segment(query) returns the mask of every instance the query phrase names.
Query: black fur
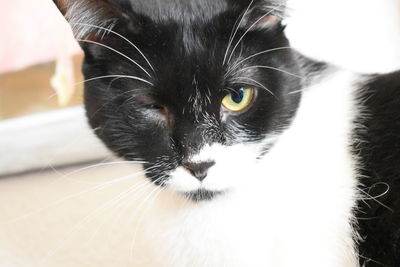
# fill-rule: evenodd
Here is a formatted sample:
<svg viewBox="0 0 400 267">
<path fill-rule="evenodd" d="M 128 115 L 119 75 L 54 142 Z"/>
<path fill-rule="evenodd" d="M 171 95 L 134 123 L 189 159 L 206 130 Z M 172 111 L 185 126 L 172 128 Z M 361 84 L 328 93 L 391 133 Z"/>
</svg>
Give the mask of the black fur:
<svg viewBox="0 0 400 267">
<path fill-rule="evenodd" d="M 355 151 L 360 157 L 362 172 L 361 189 L 369 194 L 368 199 L 359 201 L 358 223 L 360 228 L 359 232 L 363 240 L 360 244 L 361 261 L 367 266 L 400 266 L 400 260 L 400 72 L 395 72 L 390 74 L 371 77 L 369 82 L 361 86 L 360 93 L 360 100 L 363 104 L 364 112 L 363 127 L 359 127 L 356 133 L 356 139 L 361 140 L 355 147 Z"/>
</svg>

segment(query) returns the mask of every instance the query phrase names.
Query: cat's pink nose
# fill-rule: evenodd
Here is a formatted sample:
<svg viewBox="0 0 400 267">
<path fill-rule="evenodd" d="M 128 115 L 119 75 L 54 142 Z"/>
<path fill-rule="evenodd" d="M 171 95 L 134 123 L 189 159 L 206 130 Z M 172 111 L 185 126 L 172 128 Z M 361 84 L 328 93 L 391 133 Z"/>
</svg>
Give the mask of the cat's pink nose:
<svg viewBox="0 0 400 267">
<path fill-rule="evenodd" d="M 209 168 L 216 164 L 215 163 L 214 161 L 198 162 L 192 162 L 184 161 L 186 162 L 182 162 L 182 166 L 186 169 L 196 178 L 200 181 L 202 181 L 206 178 Z"/>
</svg>

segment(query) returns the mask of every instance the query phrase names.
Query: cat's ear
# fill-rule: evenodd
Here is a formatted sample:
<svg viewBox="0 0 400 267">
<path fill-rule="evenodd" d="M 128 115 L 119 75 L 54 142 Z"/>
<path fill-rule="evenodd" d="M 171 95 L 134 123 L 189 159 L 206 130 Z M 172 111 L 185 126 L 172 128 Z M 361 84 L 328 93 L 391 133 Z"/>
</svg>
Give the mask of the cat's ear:
<svg viewBox="0 0 400 267">
<path fill-rule="evenodd" d="M 244 22 L 242 27 L 250 30 L 271 29 L 281 25 L 285 14 L 286 6 L 286 0 L 252 0 L 244 12 L 243 20 Z"/>
<path fill-rule="evenodd" d="M 85 39 L 95 40 L 101 38 L 107 31 L 112 29 L 117 23 L 128 23 L 126 15 L 108 2 L 104 0 L 53 0 L 53 1 L 69 23 L 76 39 L 80 40 Z"/>
</svg>

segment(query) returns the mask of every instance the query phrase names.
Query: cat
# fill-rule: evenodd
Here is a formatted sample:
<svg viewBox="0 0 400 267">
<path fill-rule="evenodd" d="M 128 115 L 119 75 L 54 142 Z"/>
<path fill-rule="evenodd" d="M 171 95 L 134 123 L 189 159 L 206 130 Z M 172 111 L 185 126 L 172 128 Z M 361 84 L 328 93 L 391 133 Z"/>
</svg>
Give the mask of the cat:
<svg viewBox="0 0 400 267">
<path fill-rule="evenodd" d="M 84 100 L 89 123 L 99 138 L 117 155 L 127 160 L 142 160 L 147 179 L 182 202 L 188 202 L 189 208 L 165 207 L 167 214 L 147 224 L 155 259 L 159 258 L 159 266 L 400 266 L 400 72 L 378 75 L 363 75 L 305 57 L 291 48 L 284 31 L 285 2 L 274 0 L 129 0 L 53 0 L 70 24 L 76 38 L 85 52 L 83 71 L 86 79 Z"/>
</svg>

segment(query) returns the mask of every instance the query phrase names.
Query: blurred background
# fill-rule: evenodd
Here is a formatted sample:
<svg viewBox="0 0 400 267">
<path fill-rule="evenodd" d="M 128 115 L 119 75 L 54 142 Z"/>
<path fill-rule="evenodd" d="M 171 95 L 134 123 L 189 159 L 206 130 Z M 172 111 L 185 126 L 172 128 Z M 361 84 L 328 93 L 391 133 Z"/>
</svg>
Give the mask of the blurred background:
<svg viewBox="0 0 400 267">
<path fill-rule="evenodd" d="M 0 163 L 0 176 L 7 175 L 56 166 L 74 164 L 104 158 L 107 153 L 105 149 L 92 135 L 86 124 L 82 108 L 82 84 L 81 65 L 83 57 L 82 52 L 74 39 L 69 26 L 63 18 L 51 0 L 17 0 L 13 1 L 1 1 L 0 6 L 0 22 L 5 26 L 0 29 L 1 42 L 0 47 L 0 137 L 0 146 L 3 153 Z M 7 150 L 7 158 L 3 156 Z"/>
<path fill-rule="evenodd" d="M 0 118 L 5 119 L 59 108 L 58 101 L 51 83 L 51 79 L 55 73 L 56 61 L 68 65 L 64 61 L 71 60 L 71 68 L 75 77 L 80 80 L 80 66 L 82 55 L 78 45 L 74 41 L 68 25 L 59 14 L 57 10 L 49 0 L 37 0 L 31 1 L 23 0 L 1 1 L 1 23 L 6 26 L 0 28 L 1 39 L 0 62 L 0 97 Z M 68 102 L 69 106 L 81 104 L 81 88 L 77 85 L 77 90 Z"/>
<path fill-rule="evenodd" d="M 50 0 L 15 0 L 0 2 L 0 79 L 0 266 L 127 266 L 124 257 L 120 257 L 121 250 L 129 254 L 126 234 L 132 226 L 107 227 L 107 222 L 116 216 L 114 209 L 103 212 L 91 222 L 84 226 L 86 230 L 68 233 L 81 223 L 83 218 L 114 197 L 126 184 L 113 185 L 99 191 L 95 187 L 113 179 L 140 171 L 140 167 L 117 161 L 93 135 L 86 122 L 82 105 L 82 77 L 81 72 L 82 52 L 74 40 L 68 25 Z M 301 52 L 318 60 L 324 60 L 356 72 L 367 73 L 383 73 L 400 69 L 400 0 L 339 0 L 331 1 L 309 0 L 288 0 L 287 34 L 293 46 Z M 150 266 L 137 257 L 137 266 Z M 90 241 L 82 244 L 82 238 Z M 95 234 L 87 229 L 95 229 Z"/>
</svg>

